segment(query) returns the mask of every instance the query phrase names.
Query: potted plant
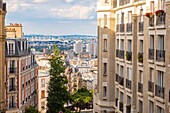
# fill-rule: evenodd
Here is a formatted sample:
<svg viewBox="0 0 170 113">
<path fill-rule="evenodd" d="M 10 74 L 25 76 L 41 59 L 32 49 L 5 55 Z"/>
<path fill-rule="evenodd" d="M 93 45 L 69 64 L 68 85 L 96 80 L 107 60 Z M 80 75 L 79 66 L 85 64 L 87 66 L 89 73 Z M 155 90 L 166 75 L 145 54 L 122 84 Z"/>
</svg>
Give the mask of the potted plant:
<svg viewBox="0 0 170 113">
<path fill-rule="evenodd" d="M 164 10 L 158 10 L 155 12 L 156 16 L 162 16 L 164 14 Z"/>
<path fill-rule="evenodd" d="M 155 15 L 151 12 L 149 13 L 144 14 L 147 16 L 145 17 L 151 18 L 155 17 L 153 16 Z"/>
</svg>

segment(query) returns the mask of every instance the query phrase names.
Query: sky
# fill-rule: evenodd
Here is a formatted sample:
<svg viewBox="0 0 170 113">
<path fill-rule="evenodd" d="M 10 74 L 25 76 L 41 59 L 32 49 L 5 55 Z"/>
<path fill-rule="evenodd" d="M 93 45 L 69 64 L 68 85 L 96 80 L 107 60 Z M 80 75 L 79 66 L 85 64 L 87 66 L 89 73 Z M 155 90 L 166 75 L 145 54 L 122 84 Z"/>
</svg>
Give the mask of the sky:
<svg viewBox="0 0 170 113">
<path fill-rule="evenodd" d="M 97 30 L 96 11 L 95 13 L 97 0 L 5 0 L 3 1 L 7 3 L 7 7 L 6 24 L 8 25 L 11 23 L 19 23 L 23 24 L 23 30 L 24 34 L 35 34 L 54 35 L 69 35 L 73 34 L 92 35 L 97 35 Z"/>
</svg>

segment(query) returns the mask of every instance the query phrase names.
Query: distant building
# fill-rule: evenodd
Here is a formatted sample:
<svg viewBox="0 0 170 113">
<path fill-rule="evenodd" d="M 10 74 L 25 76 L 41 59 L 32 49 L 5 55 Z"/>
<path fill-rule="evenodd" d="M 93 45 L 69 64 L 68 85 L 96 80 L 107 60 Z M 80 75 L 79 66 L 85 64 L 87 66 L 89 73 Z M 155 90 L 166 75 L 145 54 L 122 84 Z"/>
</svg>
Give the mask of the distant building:
<svg viewBox="0 0 170 113">
<path fill-rule="evenodd" d="M 97 53 L 98 52 L 97 48 L 98 50 L 97 45 L 97 39 L 93 38 L 92 38 L 89 43 L 86 44 L 86 52 L 89 52 L 93 57 L 97 57 Z"/>
<path fill-rule="evenodd" d="M 73 51 L 77 54 L 81 53 L 82 51 L 83 53 L 83 45 L 81 41 L 77 41 L 73 46 Z"/>
<path fill-rule="evenodd" d="M 11 24 L 8 26 L 6 26 L 6 35 L 7 35 L 5 47 L 6 47 L 5 56 L 6 54 L 6 61 L 5 65 L 6 69 L 5 73 L 6 79 L 5 78 L 6 90 L 6 113 L 23 113 L 25 110 L 25 108 L 31 105 L 35 107 L 37 106 L 37 96 L 36 92 L 37 88 L 37 65 L 35 60 L 35 56 L 31 53 L 27 40 L 23 38 L 22 28 L 22 24 Z"/>
</svg>

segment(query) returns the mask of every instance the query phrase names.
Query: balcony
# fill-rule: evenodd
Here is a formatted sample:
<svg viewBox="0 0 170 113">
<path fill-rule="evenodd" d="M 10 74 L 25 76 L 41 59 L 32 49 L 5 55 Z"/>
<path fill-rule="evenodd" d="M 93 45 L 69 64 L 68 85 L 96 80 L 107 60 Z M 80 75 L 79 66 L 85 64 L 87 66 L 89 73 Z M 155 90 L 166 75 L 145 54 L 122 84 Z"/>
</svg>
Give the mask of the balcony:
<svg viewBox="0 0 170 113">
<path fill-rule="evenodd" d="M 128 51 L 126 51 L 126 60 L 131 61 L 132 61 L 132 52 Z"/>
<path fill-rule="evenodd" d="M 124 27 L 125 25 L 124 24 L 120 24 L 120 32 L 125 32 L 125 28 Z"/>
<path fill-rule="evenodd" d="M 165 62 L 165 51 L 163 50 L 156 50 L 156 61 L 161 62 Z"/>
<path fill-rule="evenodd" d="M 9 73 L 11 74 L 15 74 L 16 72 L 16 68 L 9 68 Z"/>
<path fill-rule="evenodd" d="M 144 26 L 144 22 L 139 22 L 139 32 L 143 32 Z"/>
<path fill-rule="evenodd" d="M 159 97 L 164 99 L 164 92 L 165 88 L 158 85 L 155 85 L 155 95 Z"/>
<path fill-rule="evenodd" d="M 124 50 L 119 50 L 119 58 L 124 59 Z"/>
<path fill-rule="evenodd" d="M 9 87 L 9 91 L 16 91 L 16 86 L 14 85 L 10 86 Z"/>
<path fill-rule="evenodd" d="M 154 27 L 154 16 L 150 18 L 149 19 L 149 27 Z"/>
<path fill-rule="evenodd" d="M 150 60 L 154 60 L 154 49 L 149 49 L 149 58 Z"/>
<path fill-rule="evenodd" d="M 140 53 L 139 51 L 138 56 L 138 62 L 143 63 L 143 53 Z"/>
<path fill-rule="evenodd" d="M 12 109 L 13 107 L 13 109 L 17 107 L 16 105 L 18 104 L 15 103 L 9 103 L 9 109 Z"/>
<path fill-rule="evenodd" d="M 123 113 L 123 107 L 124 109 L 123 103 L 124 102 L 119 102 L 119 110 Z"/>
<path fill-rule="evenodd" d="M 116 82 L 119 82 L 119 76 L 120 75 L 116 74 Z"/>
<path fill-rule="evenodd" d="M 139 82 L 138 83 L 138 92 L 143 93 L 143 84 Z"/>
<path fill-rule="evenodd" d="M 120 30 L 120 25 L 118 23 L 116 26 L 116 32 L 119 32 Z"/>
<path fill-rule="evenodd" d="M 126 108 L 126 113 L 131 113 L 131 105 L 127 105 Z"/>
<path fill-rule="evenodd" d="M 154 93 L 154 82 L 148 81 L 148 91 Z"/>
<path fill-rule="evenodd" d="M 156 24 L 157 26 L 164 25 L 165 25 L 166 18 L 165 20 L 166 16 L 166 14 L 165 13 L 159 16 L 156 16 Z"/>
<path fill-rule="evenodd" d="M 126 31 L 128 32 L 132 32 L 132 23 L 127 23 L 127 27 Z"/>
<path fill-rule="evenodd" d="M 119 77 L 119 84 L 123 86 L 124 86 L 124 77 L 120 76 Z"/>
<path fill-rule="evenodd" d="M 127 79 L 126 80 L 126 88 L 131 89 L 131 81 Z"/>
</svg>

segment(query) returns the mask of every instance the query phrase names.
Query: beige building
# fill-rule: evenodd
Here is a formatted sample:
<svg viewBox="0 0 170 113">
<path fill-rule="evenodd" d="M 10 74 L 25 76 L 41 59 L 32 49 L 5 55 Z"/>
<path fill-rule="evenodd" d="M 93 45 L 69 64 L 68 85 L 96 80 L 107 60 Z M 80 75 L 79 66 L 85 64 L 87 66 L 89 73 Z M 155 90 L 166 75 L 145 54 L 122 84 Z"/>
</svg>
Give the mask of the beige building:
<svg viewBox="0 0 170 113">
<path fill-rule="evenodd" d="M 50 67 L 49 58 L 47 55 L 43 54 L 44 55 L 36 55 L 36 60 L 39 67 L 38 70 L 38 111 L 42 113 L 46 113 L 47 109 L 47 103 L 48 91 L 47 93 L 48 89 L 48 85 L 50 78 L 49 71 Z"/>
<path fill-rule="evenodd" d="M 22 31 L 22 25 L 20 24 L 11 24 L 8 26 L 6 26 L 6 34 L 7 36 L 5 45 L 6 51 L 5 49 L 5 54 L 6 58 L 4 68 L 5 66 L 5 85 L 6 91 L 5 95 L 6 99 L 6 113 L 23 113 L 27 107 L 31 105 L 35 107 L 37 106 L 37 96 L 36 92 L 37 88 L 37 65 L 35 60 L 35 56 L 31 53 L 27 40 L 23 38 Z"/>
<path fill-rule="evenodd" d="M 170 38 L 170 0 L 99 0 L 97 4 L 98 30 L 99 57 L 98 58 L 98 76 L 97 87 L 95 87 L 95 94 L 94 113 L 170 113 L 170 79 L 169 74 L 170 76 Z"/>
<path fill-rule="evenodd" d="M 6 102 L 5 104 L 5 85 L 4 80 L 5 80 L 4 75 L 5 71 L 4 73 L 5 67 L 4 69 L 5 61 L 5 37 L 6 39 L 5 32 L 5 23 L 6 7 L 6 3 L 3 3 L 3 0 L 0 0 L 0 112 L 5 112 L 6 107 L 5 106 Z"/>
</svg>

